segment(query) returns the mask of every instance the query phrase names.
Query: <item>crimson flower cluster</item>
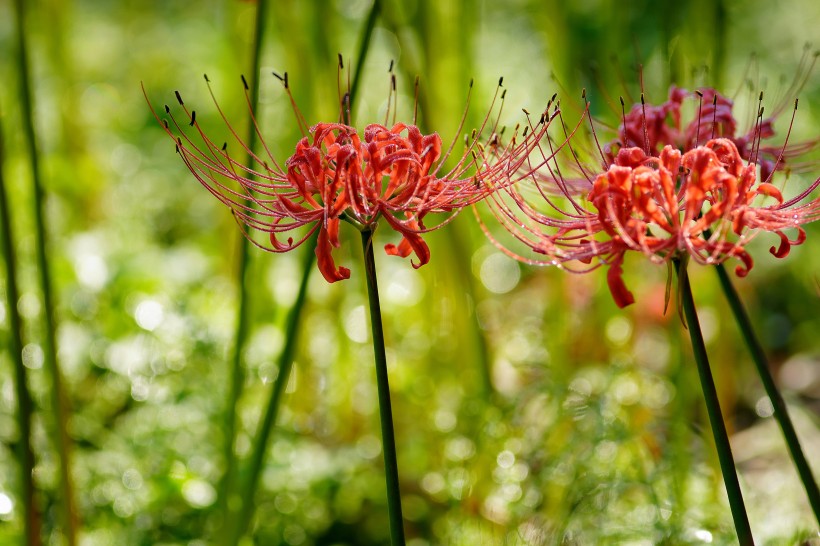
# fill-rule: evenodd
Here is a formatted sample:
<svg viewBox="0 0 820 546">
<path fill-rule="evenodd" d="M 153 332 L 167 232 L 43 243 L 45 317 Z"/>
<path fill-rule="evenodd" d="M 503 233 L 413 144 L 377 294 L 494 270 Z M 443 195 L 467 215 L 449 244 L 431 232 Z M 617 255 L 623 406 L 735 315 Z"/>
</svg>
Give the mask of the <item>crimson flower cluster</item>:
<svg viewBox="0 0 820 546">
<path fill-rule="evenodd" d="M 603 169 L 581 165 L 576 152 L 563 168 L 555 157 L 525 184 L 504 187 L 488 196 L 487 202 L 498 220 L 516 240 L 535 252 L 527 256 L 514 249 L 516 244 L 503 243 L 483 221 L 484 232 L 508 255 L 528 263 L 559 266 L 574 272 L 584 272 L 606 265 L 608 286 L 617 305 L 624 308 L 635 300 L 623 281 L 623 261 L 628 251 L 639 251 L 656 264 L 689 257 L 701 264 L 717 264 L 733 258 L 740 261 L 735 274 L 745 276 L 754 264 L 745 247 L 759 232 L 774 232 L 781 242 L 770 250 L 778 258 L 786 257 L 791 247 L 806 240 L 802 225 L 820 218 L 820 198 L 807 200 L 820 183 L 820 178 L 796 196 L 785 201 L 779 188 L 772 183 L 775 171 L 783 168 L 789 159 L 817 145 L 816 141 L 793 146 L 763 147 L 760 140 L 773 136 L 773 119 L 763 119 L 761 109 L 751 130 L 737 135 L 737 123 L 732 113 L 732 101 L 709 88 L 691 93 L 673 86 L 667 101 L 660 105 L 637 104 L 624 116 L 616 139 L 599 149 Z M 681 106 L 685 98 L 697 99 L 697 117 L 683 125 Z M 569 171 L 580 173 L 578 179 L 564 175 Z M 785 230 L 795 232 L 791 239 Z"/>
<path fill-rule="evenodd" d="M 178 101 L 199 138 L 193 137 L 165 106 L 172 123 L 164 123 L 167 132 L 176 142 L 177 150 L 190 171 L 214 196 L 231 209 L 246 235 L 256 245 L 271 252 L 286 252 L 302 244 L 318 229 L 316 252 L 319 270 L 329 283 L 349 278 L 349 269 L 336 265 L 331 252 L 340 246 L 340 221 L 345 220 L 361 230 L 374 228 L 380 218 L 402 237 L 398 244 L 386 244 L 386 254 L 404 257 L 416 254 L 416 269 L 430 261 L 430 250 L 421 235 L 447 223 L 463 208 L 484 199 L 490 189 L 505 187 L 531 175 L 547 161 L 533 162 L 530 157 L 554 118 L 544 114 L 537 125 L 529 125 L 522 135 L 515 134 L 503 147 L 489 113 L 481 126 L 468 140 L 464 151 L 449 171 L 442 172 L 445 161 L 450 157 L 456 141 L 443 153 L 441 139 L 437 133 L 424 135 L 414 124 L 396 123 L 392 127 L 376 124 L 367 125 L 362 135 L 352 126 L 341 123 L 320 123 L 311 127 L 282 166 L 276 161 L 263 141 L 267 159 L 262 158 L 240 139 L 225 118 L 230 131 L 251 160 L 249 166 L 233 158 L 225 145 L 220 147 L 204 133 L 196 117 L 177 94 Z M 431 214 L 444 214 L 434 227 L 425 226 L 425 218 Z M 268 241 L 258 242 L 251 231 L 265 232 Z M 482 144 L 482 134 L 489 135 Z"/>
</svg>

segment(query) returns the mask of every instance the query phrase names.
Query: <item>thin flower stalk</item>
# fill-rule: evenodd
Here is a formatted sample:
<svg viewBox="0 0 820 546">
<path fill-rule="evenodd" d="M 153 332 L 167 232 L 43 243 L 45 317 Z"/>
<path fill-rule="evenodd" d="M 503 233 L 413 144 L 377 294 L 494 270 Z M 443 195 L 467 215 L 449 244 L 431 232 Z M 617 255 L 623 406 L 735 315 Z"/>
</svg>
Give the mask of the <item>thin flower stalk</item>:
<svg viewBox="0 0 820 546">
<path fill-rule="evenodd" d="M 72 466 L 71 439 L 68 433 L 67 424 L 71 412 L 57 355 L 55 306 L 52 288 L 52 277 L 47 256 L 48 244 L 45 221 L 45 192 L 40 168 L 37 141 L 34 126 L 34 111 L 25 32 L 27 28 L 25 6 L 23 0 L 15 0 L 14 7 L 17 36 L 17 48 L 23 133 L 27 148 L 33 187 L 33 209 L 36 243 L 36 261 L 38 269 L 38 279 L 43 299 L 43 340 L 44 366 L 50 378 L 51 418 L 51 439 L 55 446 L 59 462 L 59 483 L 60 497 L 57 510 L 60 516 L 61 530 L 68 546 L 74 546 L 77 542 L 77 531 L 79 527 L 79 517 L 76 506 L 73 479 L 71 473 Z"/>
<path fill-rule="evenodd" d="M 287 316 L 285 327 L 285 343 L 277 360 L 277 376 L 273 383 L 269 401 L 256 434 L 249 463 L 247 475 L 242 484 L 239 492 L 242 503 L 235 520 L 235 526 L 230 535 L 231 544 L 238 544 L 242 537 L 248 530 L 256 508 L 255 495 L 267 453 L 270 436 L 276 421 L 284 392 L 289 380 L 294 360 L 302 314 L 306 301 L 307 289 L 315 258 L 312 252 L 304 252 L 302 276 L 296 298 Z"/>
<path fill-rule="evenodd" d="M 690 337 L 710 423 L 718 454 L 719 462 L 729 500 L 730 507 L 740 546 L 753 546 L 754 542 L 749 521 L 736 471 L 727 430 L 722 413 L 703 338 L 686 269 L 686 261 L 675 260 L 675 264 L 681 291 L 681 301 L 687 327 Z"/>
<path fill-rule="evenodd" d="M 789 415 L 786 403 L 779 391 L 772 375 L 766 354 L 755 333 L 745 308 L 725 269 L 722 265 L 717 265 L 716 269 L 722 289 L 729 303 L 730 307 L 754 362 L 757 371 L 774 411 L 773 416 L 777 422 L 785 439 L 791 457 L 797 470 L 816 520 L 820 523 L 820 491 Z"/>
<path fill-rule="evenodd" d="M 17 263 L 14 248 L 9 204 L 3 170 L 5 163 L 4 141 L 2 127 L 0 127 L 0 231 L 2 235 L 1 243 L 6 273 L 5 292 L 9 326 L 9 350 L 14 368 L 14 378 L 17 407 L 16 415 L 19 431 L 19 438 L 17 442 L 17 453 L 19 469 L 20 493 L 23 514 L 24 542 L 27 546 L 38 546 L 42 544 L 41 531 L 41 515 L 35 499 L 35 487 L 33 477 L 35 460 L 32 445 L 32 417 L 34 413 L 34 404 L 28 388 L 27 369 L 24 364 L 22 353 L 23 346 L 22 323 L 18 308 L 19 295 L 16 272 Z"/>
<path fill-rule="evenodd" d="M 233 522 L 235 518 L 233 507 L 244 504 L 245 498 L 235 493 L 237 478 L 237 459 L 234 448 L 236 439 L 237 415 L 237 405 L 242 393 L 245 379 L 242 357 L 248 339 L 251 283 L 248 277 L 250 258 L 250 244 L 246 237 L 240 237 L 239 252 L 236 274 L 239 296 L 231 357 L 230 382 L 225 405 L 224 420 L 223 458 L 226 464 L 218 488 L 218 503 L 222 519 L 221 526 L 223 543 L 232 539 Z M 253 89 L 250 95 L 251 109 L 255 108 L 258 100 L 259 90 L 259 68 L 265 23 L 268 11 L 268 0 L 259 0 L 256 6 L 251 69 Z M 248 149 L 255 149 L 257 135 L 252 123 L 249 123 L 248 136 Z"/>
<path fill-rule="evenodd" d="M 369 228 L 361 231 L 363 258 L 368 295 L 376 373 L 383 455 L 387 493 L 390 534 L 392 546 L 404 546 L 405 542 L 395 437 L 392 412 L 386 355 L 373 245 L 373 231 Z"/>
</svg>

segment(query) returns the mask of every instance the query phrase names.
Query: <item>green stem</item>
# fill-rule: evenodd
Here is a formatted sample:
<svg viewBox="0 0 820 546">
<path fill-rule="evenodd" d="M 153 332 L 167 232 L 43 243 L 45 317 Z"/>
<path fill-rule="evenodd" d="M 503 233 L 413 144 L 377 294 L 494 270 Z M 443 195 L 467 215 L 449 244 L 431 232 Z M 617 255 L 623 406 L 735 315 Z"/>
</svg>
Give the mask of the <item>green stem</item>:
<svg viewBox="0 0 820 546">
<path fill-rule="evenodd" d="M 758 373 L 774 409 L 774 417 L 779 425 L 810 502 L 815 517 L 820 525 L 820 491 L 798 439 L 795 429 L 787 411 L 787 407 L 777 387 L 770 371 L 766 355 L 755 334 L 749 317 L 724 267 L 720 264 L 716 266 L 721 286 L 740 329 L 745 342 L 751 354 Z"/>
<path fill-rule="evenodd" d="M 365 24 L 361 37 L 356 64 L 356 69 L 350 91 L 350 110 L 354 111 L 355 102 L 362 72 L 362 68 L 369 50 L 369 44 L 381 7 L 381 0 L 374 0 L 373 4 Z"/>
<path fill-rule="evenodd" d="M 376 371 L 383 450 L 385 468 L 391 540 L 393 546 L 403 546 L 405 542 L 399 485 L 395 440 L 388 377 L 384 338 L 373 249 L 373 230 L 365 229 L 361 233 L 364 261 L 364 266 L 367 283 Z"/>
<path fill-rule="evenodd" d="M 255 511 L 254 496 L 263 465 L 271 430 L 276 421 L 283 391 L 286 386 L 292 365 L 296 336 L 305 299 L 308 280 L 316 256 L 312 251 L 305 254 L 300 291 L 287 319 L 287 331 L 286 344 L 279 358 L 279 373 L 273 387 L 263 421 L 258 430 L 251 457 L 249 476 L 242 485 L 239 494 L 234 494 L 236 478 L 236 462 L 233 448 L 236 434 L 236 404 L 241 395 L 245 377 L 240 358 L 247 339 L 249 292 L 248 266 L 250 247 L 249 241 L 243 236 L 241 240 L 239 268 L 240 298 L 232 364 L 232 382 L 227 403 L 225 456 L 226 468 L 220 488 L 222 501 L 224 543 L 236 544 L 246 532 Z M 356 71 L 350 93 L 351 106 L 356 96 L 361 71 L 380 6 L 380 0 L 375 0 L 362 34 Z M 255 38 L 253 54 L 253 74 L 258 76 L 261 45 L 268 6 L 267 0 L 260 0 L 256 16 Z M 257 109 L 259 84 L 258 77 L 252 77 L 252 110 Z M 254 150 L 257 136 L 252 124 L 249 128 L 248 149 Z M 306 243 L 308 248 L 315 247 L 316 236 Z M 248 165 L 253 161 L 249 154 Z"/>
<path fill-rule="evenodd" d="M 225 462 L 225 469 L 219 483 L 220 512 L 223 516 L 222 527 L 224 532 L 230 533 L 232 517 L 242 502 L 242 498 L 234 494 L 237 463 L 234 448 L 236 437 L 236 409 L 244 387 L 245 375 L 242 362 L 242 356 L 247 341 L 248 321 L 250 302 L 249 264 L 250 260 L 250 243 L 244 235 L 240 234 L 239 253 L 237 272 L 237 282 L 239 289 L 239 298 L 231 364 L 230 385 L 225 410 L 223 455 Z M 261 46 L 268 5 L 267 0 L 259 0 L 257 6 L 250 78 L 252 111 L 257 109 L 259 91 L 259 69 L 261 53 Z M 256 148 L 257 135 L 252 120 L 249 119 L 247 146 L 251 152 Z M 247 159 L 249 166 L 253 161 L 250 152 Z"/>
<path fill-rule="evenodd" d="M 719 461 L 740 546 L 753 546 L 753 539 L 735 467 L 728 435 L 720 406 L 717 392 L 711 371 L 705 346 L 685 265 L 675 260 L 676 270 L 678 274 L 683 309 L 691 341 L 708 415 L 716 446 Z"/>
<path fill-rule="evenodd" d="M 56 323 L 49 265 L 47 257 L 47 241 L 45 225 L 45 196 L 39 163 L 33 116 L 33 102 L 28 64 L 24 0 L 15 0 L 15 6 L 18 46 L 18 66 L 20 73 L 20 100 L 24 138 L 27 146 L 33 185 L 33 198 L 36 240 L 36 258 L 39 271 L 39 282 L 43 297 L 44 317 L 44 330 L 43 346 L 45 367 L 51 377 L 51 410 L 53 415 L 54 439 L 60 464 L 59 476 L 61 497 L 58 508 L 62 520 L 63 532 L 68 546 L 75 546 L 78 525 L 79 525 L 74 496 L 74 489 L 71 474 L 71 440 L 67 431 L 67 423 L 70 413 L 68 401 L 58 363 L 56 347 Z"/>
<path fill-rule="evenodd" d="M 274 383 L 264 417 L 258 428 L 250 463 L 250 470 L 241 490 L 242 508 L 237 519 L 237 525 L 230 544 L 237 544 L 247 530 L 256 508 L 254 499 L 258 482 L 267 452 L 269 437 L 277 418 L 282 396 L 288 383 L 292 367 L 302 312 L 305 303 L 310 274 L 313 269 L 315 254 L 311 249 L 315 247 L 316 236 L 312 236 L 306 243 L 301 281 L 297 297 L 286 319 L 285 344 L 279 356 L 277 364 L 278 374 Z"/>
<path fill-rule="evenodd" d="M 9 348 L 14 366 L 14 377 L 17 402 L 17 416 L 20 438 L 17 446 L 24 517 L 24 529 L 25 545 L 38 546 L 42 543 L 40 533 L 40 514 L 35 502 L 33 477 L 34 455 L 31 443 L 31 423 L 34 410 L 32 399 L 27 387 L 27 370 L 23 363 L 22 354 L 22 324 L 17 306 L 19 295 L 16 278 L 16 264 L 11 227 L 10 210 L 3 176 L 4 156 L 4 145 L 2 127 L 0 127 L 0 228 L 2 228 L 2 248 L 7 275 L 6 290 L 6 306 L 9 318 Z"/>
</svg>

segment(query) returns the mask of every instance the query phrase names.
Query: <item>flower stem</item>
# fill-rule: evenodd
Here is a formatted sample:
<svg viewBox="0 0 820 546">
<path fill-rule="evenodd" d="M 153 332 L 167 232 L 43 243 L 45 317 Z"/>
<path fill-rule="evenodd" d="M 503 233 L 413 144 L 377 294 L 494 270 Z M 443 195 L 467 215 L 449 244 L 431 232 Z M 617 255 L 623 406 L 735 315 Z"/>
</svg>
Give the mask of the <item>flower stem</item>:
<svg viewBox="0 0 820 546">
<path fill-rule="evenodd" d="M 27 386 L 27 370 L 23 363 L 22 354 L 22 324 L 17 306 L 19 295 L 16 279 L 16 264 L 11 227 L 10 210 L 3 176 L 4 154 L 4 146 L 2 128 L 0 128 L 0 231 L 2 231 L 2 248 L 6 271 L 6 306 L 9 318 L 9 348 L 13 362 L 15 387 L 17 402 L 17 418 L 20 438 L 17 444 L 22 503 L 23 503 L 25 544 L 29 546 L 38 546 L 42 544 L 40 532 L 40 514 L 34 499 L 35 486 L 33 481 L 34 453 L 31 445 L 32 415 L 34 411 L 32 399 Z"/>
<path fill-rule="evenodd" d="M 678 274 L 683 309 L 691 341 L 708 415 L 716 446 L 719 461 L 740 546 L 753 546 L 754 542 L 737 475 L 728 435 L 721 410 L 716 388 L 712 375 L 689 281 L 685 266 L 675 259 L 676 270 Z"/>
<path fill-rule="evenodd" d="M 359 46 L 357 59 L 355 65 L 356 69 L 350 91 L 350 110 L 354 111 L 355 101 L 358 95 L 356 91 L 358 89 L 365 60 L 369 50 L 369 45 L 372 34 L 381 9 L 381 0 L 374 0 L 370 11 L 361 35 L 361 40 Z"/>
<path fill-rule="evenodd" d="M 51 379 L 51 408 L 53 419 L 53 437 L 60 465 L 59 475 L 60 499 L 58 507 L 62 522 L 62 531 L 68 546 L 75 546 L 78 522 L 71 471 L 71 441 L 66 427 L 70 411 L 57 358 L 56 341 L 56 323 L 49 263 L 47 257 L 47 241 L 45 225 L 45 193 L 43 187 L 34 127 L 33 102 L 27 56 L 25 9 L 23 0 L 15 0 L 15 6 L 18 46 L 17 50 L 20 79 L 20 100 L 24 138 L 27 146 L 33 186 L 33 198 L 36 242 L 36 257 L 39 273 L 39 283 L 43 298 L 44 318 L 43 348 L 45 365 Z"/>
<path fill-rule="evenodd" d="M 787 407 L 776 385 L 769 368 L 767 357 L 754 332 L 751 322 L 742 302 L 723 265 L 719 263 L 716 267 L 721 286 L 740 329 L 745 342 L 751 354 L 758 373 L 774 409 L 774 418 L 778 422 L 792 458 L 803 484 L 816 519 L 820 524 L 820 492 L 804 453 L 799 442 L 795 429 L 787 411 Z"/>
<path fill-rule="evenodd" d="M 304 253 L 302 278 L 296 300 L 291 308 L 286 320 L 285 337 L 285 344 L 278 358 L 277 367 L 278 373 L 273 385 L 270 397 L 263 420 L 259 425 L 251 457 L 249 473 L 240 491 L 242 508 L 236 521 L 236 529 L 229 544 L 237 544 L 247 530 L 256 508 L 254 500 L 257 486 L 267 451 L 269 437 L 276 420 L 284 391 L 288 383 L 293 362 L 302 311 L 305 303 L 310 274 L 313 269 L 315 254 L 311 249 L 315 247 L 315 235 L 307 242 Z"/>
<path fill-rule="evenodd" d="M 364 266 L 367 283 L 376 371 L 383 450 L 385 468 L 391 540 L 393 546 L 403 546 L 405 542 L 399 485 L 395 442 L 384 340 L 373 249 L 373 230 L 365 229 L 361 233 L 364 261 Z"/>
<path fill-rule="evenodd" d="M 236 506 L 242 504 L 242 498 L 234 494 L 237 462 L 234 447 L 236 439 L 236 409 L 243 390 L 245 375 L 242 362 L 242 356 L 247 341 L 248 319 L 250 308 L 249 280 L 250 243 L 244 235 L 240 234 L 238 266 L 236 271 L 239 296 L 230 373 L 230 385 L 226 402 L 224 420 L 224 439 L 223 452 L 225 467 L 219 486 L 220 512 L 223 518 L 222 527 L 226 539 L 229 535 Z M 259 0 L 256 7 L 254 37 L 251 66 L 250 81 L 252 88 L 250 93 L 252 110 L 256 110 L 259 86 L 259 71 L 261 47 L 268 4 L 267 0 Z M 251 120 L 249 120 L 247 147 L 251 151 L 255 149 L 257 135 Z M 248 165 L 253 161 L 249 152 Z"/>
</svg>

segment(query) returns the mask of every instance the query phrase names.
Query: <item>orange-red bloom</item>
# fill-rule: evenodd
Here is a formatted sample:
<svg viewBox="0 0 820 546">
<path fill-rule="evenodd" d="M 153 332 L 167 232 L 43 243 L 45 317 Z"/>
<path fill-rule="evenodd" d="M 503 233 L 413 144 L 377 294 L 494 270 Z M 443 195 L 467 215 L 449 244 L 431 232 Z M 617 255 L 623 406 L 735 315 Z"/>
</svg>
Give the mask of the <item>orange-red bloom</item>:
<svg viewBox="0 0 820 546">
<path fill-rule="evenodd" d="M 604 172 L 579 180 L 566 180 L 558 163 L 548 162 L 543 170 L 527 184 L 506 188 L 487 199 L 496 217 L 515 238 L 546 258 L 526 257 L 510 249 L 514 245 L 502 244 L 483 223 L 484 230 L 505 253 L 527 263 L 567 267 L 571 261 L 584 265 L 567 269 L 583 272 L 602 266 L 608 266 L 607 282 L 616 304 L 621 308 L 634 302 L 634 297 L 624 284 L 622 264 L 627 251 L 639 251 L 656 263 L 688 257 L 702 264 L 716 264 L 734 258 L 740 261 L 735 273 L 744 277 L 754 264 L 744 246 L 762 230 L 776 234 L 781 242 L 770 250 L 778 258 L 786 257 L 792 245 L 802 244 L 806 237 L 801 225 L 820 218 L 820 197 L 807 202 L 808 195 L 820 185 L 820 177 L 797 196 L 785 202 L 780 189 L 771 183 L 774 171 L 784 166 L 786 156 L 813 146 L 815 142 L 791 147 L 761 148 L 760 139 L 773 135 L 771 120 L 763 120 L 761 112 L 754 128 L 742 136 L 735 136 L 737 124 L 731 114 L 731 102 L 712 90 L 701 90 L 698 95 L 709 99 L 710 110 L 701 106 L 698 118 L 685 126 L 681 124 L 680 102 L 687 92 L 673 87 L 668 101 L 660 106 L 639 104 L 625 117 L 617 140 L 603 148 Z M 573 153 L 576 172 L 587 173 L 593 169 L 584 168 Z M 765 151 L 769 159 L 759 159 Z M 576 191 L 586 183 L 587 190 Z"/>
<path fill-rule="evenodd" d="M 361 229 L 373 229 L 380 218 L 401 236 L 399 243 L 385 245 L 386 254 L 406 257 L 413 253 L 418 260 L 412 264 L 417 268 L 429 262 L 430 250 L 421 235 L 446 223 L 462 208 L 483 199 L 489 190 L 505 187 L 538 169 L 543 163 L 532 164 L 529 157 L 552 120 L 545 114 L 529 134 L 515 135 L 507 146 L 499 146 L 494 124 L 487 118 L 466 146 L 465 152 L 448 173 L 440 172 L 456 142 L 443 152 L 441 139 L 437 133 L 425 135 L 413 124 L 397 123 L 391 127 L 369 124 L 361 135 L 353 127 L 340 123 L 320 123 L 309 128 L 309 134 L 298 142 L 294 153 L 281 167 L 263 144 L 267 160 L 257 155 L 230 130 L 242 148 L 252 159 L 252 165 L 245 165 L 229 155 L 226 145 L 219 147 L 201 130 L 195 115 L 176 96 L 201 140 L 195 142 L 171 114 L 172 125 L 165 124 L 166 130 L 176 141 L 177 149 L 190 171 L 214 196 L 231 209 L 241 225 L 268 234 L 266 242 L 257 242 L 248 230 L 243 230 L 255 245 L 272 252 L 284 252 L 299 246 L 319 229 L 316 251 L 319 269 L 328 283 L 349 278 L 350 270 L 335 264 L 331 251 L 340 246 L 339 231 L 342 219 Z M 428 214 L 445 214 L 435 227 L 428 227 L 423 223 Z M 486 147 L 479 142 L 485 129 L 491 134 Z M 286 232 L 299 234 L 282 240 Z"/>
</svg>

